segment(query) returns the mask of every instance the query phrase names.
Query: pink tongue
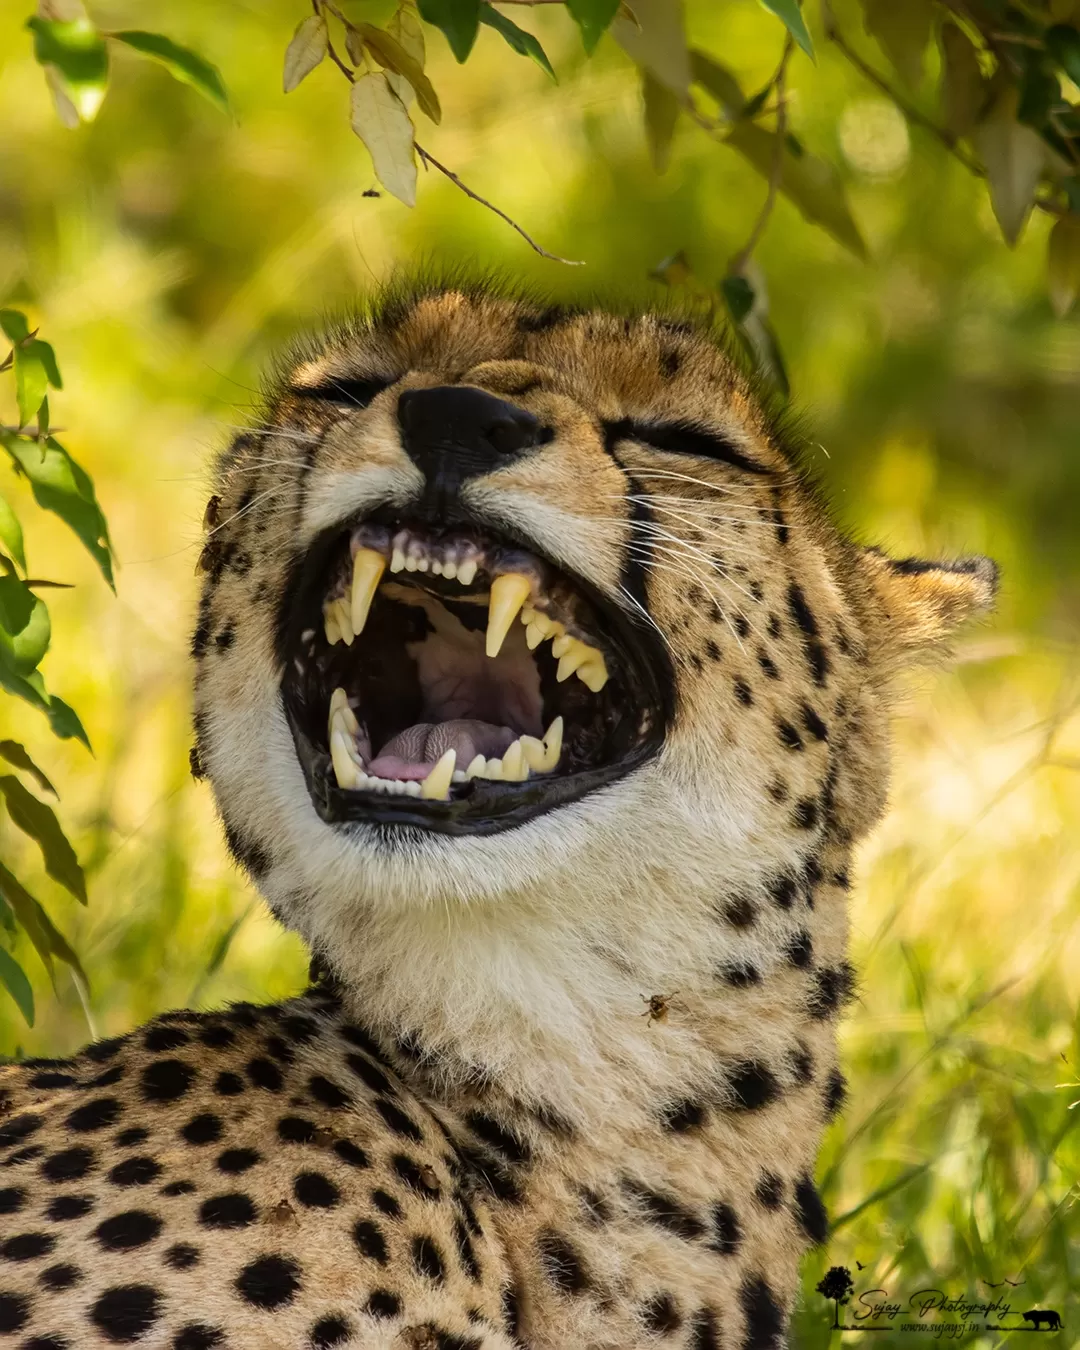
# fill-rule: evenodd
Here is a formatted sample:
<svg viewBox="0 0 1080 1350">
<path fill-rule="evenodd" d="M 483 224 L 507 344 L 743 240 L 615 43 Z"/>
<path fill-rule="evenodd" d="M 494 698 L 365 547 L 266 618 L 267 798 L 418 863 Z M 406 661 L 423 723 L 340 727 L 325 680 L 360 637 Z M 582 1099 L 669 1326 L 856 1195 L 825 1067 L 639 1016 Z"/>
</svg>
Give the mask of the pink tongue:
<svg viewBox="0 0 1080 1350">
<path fill-rule="evenodd" d="M 450 747 L 456 751 L 456 769 L 464 770 L 478 753 L 488 758 L 500 758 L 517 736 L 510 728 L 472 719 L 456 719 L 438 723 L 420 723 L 401 731 L 388 742 L 368 765 L 367 772 L 380 778 L 403 780 L 424 780 L 432 766 Z"/>
</svg>

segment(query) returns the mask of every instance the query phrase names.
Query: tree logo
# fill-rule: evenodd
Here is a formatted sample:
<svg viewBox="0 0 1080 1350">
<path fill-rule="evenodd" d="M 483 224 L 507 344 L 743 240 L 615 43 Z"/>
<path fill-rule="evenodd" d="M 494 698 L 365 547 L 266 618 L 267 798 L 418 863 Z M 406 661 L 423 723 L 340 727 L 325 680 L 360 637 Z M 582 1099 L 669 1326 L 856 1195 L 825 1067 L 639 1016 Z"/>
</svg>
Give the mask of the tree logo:
<svg viewBox="0 0 1080 1350">
<path fill-rule="evenodd" d="M 854 1291 L 854 1283 L 850 1270 L 843 1266 L 832 1266 L 816 1287 L 816 1291 L 824 1297 L 833 1301 L 835 1306 L 834 1329 L 840 1329 L 839 1310 L 841 1306 L 848 1303 Z"/>
</svg>

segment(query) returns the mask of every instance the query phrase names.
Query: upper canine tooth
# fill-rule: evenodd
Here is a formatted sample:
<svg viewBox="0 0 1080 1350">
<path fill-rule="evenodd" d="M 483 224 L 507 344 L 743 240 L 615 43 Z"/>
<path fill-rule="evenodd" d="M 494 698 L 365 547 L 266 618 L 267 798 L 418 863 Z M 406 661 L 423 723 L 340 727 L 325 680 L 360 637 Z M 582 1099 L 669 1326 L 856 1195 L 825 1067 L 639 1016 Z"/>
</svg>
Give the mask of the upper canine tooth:
<svg viewBox="0 0 1080 1350">
<path fill-rule="evenodd" d="M 357 551 L 353 563 L 350 618 L 353 631 L 358 635 L 363 631 L 375 593 L 386 567 L 386 560 L 381 553 L 371 549 L 362 548 Z"/>
<path fill-rule="evenodd" d="M 544 771 L 549 771 L 557 766 L 561 752 L 564 725 L 562 716 L 557 716 L 543 736 L 543 742 L 545 753 Z"/>
<path fill-rule="evenodd" d="M 486 638 L 486 653 L 489 658 L 497 657 L 510 628 L 532 590 L 531 580 L 522 573 L 509 572 L 498 576 L 492 584 L 489 602 L 489 617 Z"/>
<path fill-rule="evenodd" d="M 503 778 L 507 781 L 525 781 L 529 775 L 529 766 L 526 762 L 520 740 L 517 740 L 510 745 L 502 757 Z"/>
<path fill-rule="evenodd" d="M 351 789 L 357 786 L 357 782 L 360 771 L 349 753 L 345 736 L 341 731 L 336 730 L 331 733 L 330 746 L 332 763 L 338 786 L 344 789 Z"/>
<path fill-rule="evenodd" d="M 422 781 L 420 794 L 423 799 L 445 800 L 448 796 L 456 761 L 456 750 L 452 748 L 445 752 L 430 771 L 426 778 Z"/>
</svg>

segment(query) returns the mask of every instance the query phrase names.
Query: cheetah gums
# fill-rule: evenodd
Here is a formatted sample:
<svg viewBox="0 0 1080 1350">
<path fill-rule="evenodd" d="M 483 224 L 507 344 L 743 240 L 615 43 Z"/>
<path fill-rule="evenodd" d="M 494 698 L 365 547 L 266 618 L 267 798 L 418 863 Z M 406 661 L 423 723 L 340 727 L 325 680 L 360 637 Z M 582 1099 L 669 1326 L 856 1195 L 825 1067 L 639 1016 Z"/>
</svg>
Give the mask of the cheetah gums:
<svg viewBox="0 0 1080 1350">
<path fill-rule="evenodd" d="M 0 1341 L 31 1350 L 111 1346 L 390 1350 L 765 1350 L 784 1346 L 802 1252 L 828 1235 L 813 1170 L 822 1129 L 845 1101 L 834 1024 L 855 983 L 845 954 L 851 847 L 879 816 L 886 796 L 889 689 L 899 669 L 938 650 L 960 623 L 991 605 L 996 575 L 987 561 L 892 561 L 841 536 L 800 464 L 794 437 L 706 330 L 664 316 L 546 308 L 490 289 L 432 288 L 389 294 L 364 317 L 299 352 L 268 395 L 263 419 L 221 456 L 207 519 L 197 631 L 194 772 L 211 780 L 229 846 L 279 918 L 310 943 L 317 978 L 308 993 L 283 1005 L 174 1013 L 64 1061 L 31 1061 L 3 1069 L 0 1135 Z"/>
</svg>

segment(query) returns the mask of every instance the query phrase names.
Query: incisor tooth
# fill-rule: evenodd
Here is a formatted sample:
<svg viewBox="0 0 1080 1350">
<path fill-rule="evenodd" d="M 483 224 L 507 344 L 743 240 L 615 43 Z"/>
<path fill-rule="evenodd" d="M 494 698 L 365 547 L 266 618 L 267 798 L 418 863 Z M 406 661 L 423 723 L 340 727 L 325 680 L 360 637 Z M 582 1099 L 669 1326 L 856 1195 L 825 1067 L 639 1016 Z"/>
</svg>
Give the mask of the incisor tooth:
<svg viewBox="0 0 1080 1350">
<path fill-rule="evenodd" d="M 477 754 L 467 767 L 466 772 L 466 777 L 470 779 L 483 774 L 486 764 L 485 757 L 481 754 Z"/>
<path fill-rule="evenodd" d="M 354 633 L 359 634 L 363 631 L 377 587 L 386 567 L 386 561 L 382 554 L 372 549 L 362 548 L 357 551 L 353 563 L 350 616 L 351 626 Z"/>
<path fill-rule="evenodd" d="M 447 750 L 430 771 L 426 778 L 422 781 L 420 796 L 425 799 L 445 800 L 448 796 L 456 761 L 456 750 L 452 748 Z"/>
<path fill-rule="evenodd" d="M 452 561 L 442 563 L 442 575 L 449 579 L 455 579 L 458 574 L 457 564 Z"/>
<path fill-rule="evenodd" d="M 335 730 L 331 735 L 330 748 L 333 767 L 338 786 L 344 789 L 351 789 L 356 786 L 359 771 L 349 753 L 345 736 L 340 730 Z"/>
<path fill-rule="evenodd" d="M 486 637 L 486 653 L 489 658 L 497 657 L 510 628 L 531 591 L 531 580 L 523 574 L 511 572 L 500 575 L 492 584 L 489 601 L 489 616 Z"/>
<path fill-rule="evenodd" d="M 398 544 L 393 547 L 390 568 L 391 573 L 398 573 L 405 569 L 406 563 L 404 551 Z"/>
<path fill-rule="evenodd" d="M 546 772 L 556 767 L 560 758 L 564 725 L 562 716 L 557 716 L 543 736 L 543 742 L 546 753 L 544 768 Z"/>
<path fill-rule="evenodd" d="M 500 759 L 493 758 L 486 761 L 483 773 L 478 775 L 489 779 L 500 780 L 503 778 L 503 765 Z"/>
<path fill-rule="evenodd" d="M 475 560 L 468 560 L 459 565 L 457 569 L 457 579 L 459 583 L 465 586 L 471 585 L 476 575 L 479 566 Z"/>
<path fill-rule="evenodd" d="M 529 767 L 525 760 L 523 750 L 519 740 L 512 743 L 504 753 L 502 761 L 503 780 L 519 782 L 526 780 L 529 775 Z"/>
</svg>

